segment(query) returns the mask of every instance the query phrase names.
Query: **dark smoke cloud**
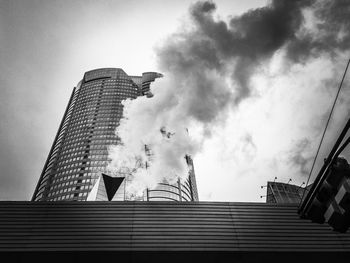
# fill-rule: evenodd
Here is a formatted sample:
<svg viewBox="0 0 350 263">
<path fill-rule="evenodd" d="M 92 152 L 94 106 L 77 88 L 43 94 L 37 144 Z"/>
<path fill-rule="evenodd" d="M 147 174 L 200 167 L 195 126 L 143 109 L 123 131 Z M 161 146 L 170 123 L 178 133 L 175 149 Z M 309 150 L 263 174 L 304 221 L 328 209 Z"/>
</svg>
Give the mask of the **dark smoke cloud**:
<svg viewBox="0 0 350 263">
<path fill-rule="evenodd" d="M 169 72 L 175 79 L 179 80 L 178 87 L 174 86 L 173 88 L 178 89 L 179 93 L 184 92 L 182 95 L 187 97 L 182 101 L 183 105 L 183 110 L 187 116 L 195 119 L 204 124 L 217 121 L 224 108 L 227 108 L 232 100 L 232 91 L 227 88 L 223 81 L 225 77 L 225 72 L 220 60 L 216 55 L 216 51 L 209 40 L 204 39 L 199 35 L 191 39 L 190 35 L 181 34 L 174 36 L 175 39 L 170 40 L 167 45 L 158 50 L 158 54 L 161 59 L 160 64 L 164 72 Z"/>
<path fill-rule="evenodd" d="M 290 43 L 288 47 L 288 56 L 295 62 L 304 62 L 311 57 L 316 57 L 323 53 L 327 53 L 333 57 L 336 57 L 337 52 L 347 50 L 349 49 L 350 39 L 349 29 L 350 23 L 349 17 L 350 11 L 350 2 L 346 0 L 333 1 L 327 0 L 325 1 L 316 1 L 311 7 L 312 14 L 317 21 L 314 30 L 306 30 L 302 32 L 292 41 Z"/>
<path fill-rule="evenodd" d="M 216 91 L 220 97 L 229 98 L 221 102 L 220 106 L 212 108 L 211 102 L 207 102 L 202 105 L 204 107 L 208 106 L 208 111 L 202 110 L 200 117 L 194 113 L 194 117 L 201 120 L 212 121 L 213 115 L 206 119 L 203 115 L 207 114 L 214 109 L 214 114 L 219 113 L 232 102 L 235 106 L 253 93 L 250 84 L 250 78 L 260 66 L 269 61 L 278 50 L 285 50 L 287 60 L 293 63 L 305 62 L 310 58 L 326 53 L 334 55 L 337 50 L 348 49 L 350 41 L 349 26 L 349 13 L 350 1 L 321 1 L 305 0 L 287 1 L 275 0 L 265 7 L 251 10 L 240 16 L 234 17 L 228 22 L 214 18 L 215 3 L 208 1 L 195 3 L 190 10 L 191 18 L 194 24 L 194 29 L 178 33 L 172 36 L 168 42 L 159 50 L 160 64 L 164 70 L 168 70 L 182 76 L 198 75 L 194 78 L 202 82 L 192 86 L 204 87 L 197 94 L 208 92 L 208 98 L 214 98 L 211 93 L 219 88 L 208 85 L 203 86 L 203 82 L 209 79 L 205 75 L 207 71 L 214 71 L 221 76 L 231 75 L 231 79 L 234 87 L 232 91 L 233 101 L 228 91 L 224 90 Z M 317 20 L 315 28 L 305 28 L 304 10 L 309 10 Z"/>
<path fill-rule="evenodd" d="M 207 36 L 213 40 L 219 52 L 227 56 L 237 56 L 254 60 L 261 58 L 268 58 L 288 40 L 294 38 L 297 31 L 303 22 L 302 7 L 310 5 L 311 1 L 282 1 L 274 1 L 269 5 L 265 7 L 249 11 L 241 16 L 232 18 L 228 24 L 223 21 L 215 21 L 212 14 L 216 7 L 213 3 L 204 2 L 200 2 L 194 5 L 191 13 L 200 30 Z"/>
</svg>

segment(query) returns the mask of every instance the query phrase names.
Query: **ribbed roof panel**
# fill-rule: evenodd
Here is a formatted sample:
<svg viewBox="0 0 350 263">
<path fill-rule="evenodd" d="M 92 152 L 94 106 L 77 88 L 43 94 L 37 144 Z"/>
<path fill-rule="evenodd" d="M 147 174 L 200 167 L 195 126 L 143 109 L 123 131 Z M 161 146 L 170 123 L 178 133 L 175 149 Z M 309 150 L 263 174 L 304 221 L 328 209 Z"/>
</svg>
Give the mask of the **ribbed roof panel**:
<svg viewBox="0 0 350 263">
<path fill-rule="evenodd" d="M 96 250 L 111 251 L 236 251 L 240 252 L 253 251 L 342 251 L 346 252 L 350 250 L 350 233 L 342 234 L 332 231 L 329 226 L 316 224 L 298 217 L 296 205 L 255 203 L 201 202 L 192 203 L 156 202 L 0 202 L 0 251 L 92 251 Z"/>
</svg>

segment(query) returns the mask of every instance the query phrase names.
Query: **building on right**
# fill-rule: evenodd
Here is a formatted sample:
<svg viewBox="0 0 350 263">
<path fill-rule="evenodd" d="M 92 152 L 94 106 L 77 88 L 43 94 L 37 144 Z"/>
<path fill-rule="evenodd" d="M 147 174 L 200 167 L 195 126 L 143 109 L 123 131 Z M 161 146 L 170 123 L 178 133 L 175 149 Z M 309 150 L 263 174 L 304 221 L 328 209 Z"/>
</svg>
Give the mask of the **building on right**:
<svg viewBox="0 0 350 263">
<path fill-rule="evenodd" d="M 305 190 L 307 191 L 311 186 L 312 185 L 308 185 L 305 189 L 301 186 L 285 183 L 267 181 L 266 203 L 300 203 L 303 197 L 303 194 Z"/>
</svg>

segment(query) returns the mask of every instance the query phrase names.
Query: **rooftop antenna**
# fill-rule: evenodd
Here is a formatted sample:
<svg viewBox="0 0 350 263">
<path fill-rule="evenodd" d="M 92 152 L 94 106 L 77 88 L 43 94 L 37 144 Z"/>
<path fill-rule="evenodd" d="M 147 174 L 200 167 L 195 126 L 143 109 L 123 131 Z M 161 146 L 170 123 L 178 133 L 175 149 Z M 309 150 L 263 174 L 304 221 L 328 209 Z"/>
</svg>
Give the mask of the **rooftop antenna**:
<svg viewBox="0 0 350 263">
<path fill-rule="evenodd" d="M 301 182 L 303 183 L 298 187 L 301 188 L 305 183 L 306 182 Z"/>
<path fill-rule="evenodd" d="M 274 194 L 269 194 L 265 195 L 261 195 L 260 198 L 267 197 L 272 195 Z"/>
<path fill-rule="evenodd" d="M 290 178 L 287 183 L 288 184 L 293 180 Z"/>
<path fill-rule="evenodd" d="M 262 189 L 266 187 L 268 187 L 268 185 L 262 185 L 261 188 Z M 274 177 L 274 181 L 272 182 L 275 182 L 277 178 L 278 177 Z"/>
</svg>

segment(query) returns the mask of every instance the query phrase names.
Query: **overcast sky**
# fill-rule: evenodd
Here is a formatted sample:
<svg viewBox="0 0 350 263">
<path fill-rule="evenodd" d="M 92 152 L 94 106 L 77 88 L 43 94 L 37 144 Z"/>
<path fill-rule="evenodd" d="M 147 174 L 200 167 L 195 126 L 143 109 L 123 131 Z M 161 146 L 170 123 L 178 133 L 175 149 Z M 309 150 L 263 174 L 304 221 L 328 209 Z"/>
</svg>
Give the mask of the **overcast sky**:
<svg viewBox="0 0 350 263">
<path fill-rule="evenodd" d="M 146 71 L 162 71 L 171 58 L 169 51 L 176 47 L 186 47 L 192 43 L 173 43 L 170 39 L 177 34 L 190 31 L 186 36 L 204 36 L 214 43 L 220 28 L 210 27 L 227 25 L 230 34 L 224 40 L 229 47 L 218 51 L 222 61 L 237 66 L 232 70 L 230 87 L 236 95 L 232 100 L 233 106 L 224 112 L 198 154 L 194 157 L 194 161 L 200 200 L 225 201 L 265 201 L 259 197 L 266 192 L 259 187 L 277 176 L 277 181 L 286 182 L 291 178 L 293 183 L 300 184 L 305 181 L 329 111 L 349 55 L 348 16 L 350 6 L 323 6 L 312 4 L 294 7 L 300 14 L 295 12 L 290 20 L 293 28 L 281 28 L 286 34 L 282 40 L 276 39 L 277 45 L 263 49 L 266 34 L 256 29 L 256 25 L 267 14 L 280 10 L 283 15 L 277 19 L 288 20 L 288 14 L 283 14 L 283 7 L 269 5 L 270 1 L 215 1 L 216 6 L 194 6 L 195 1 L 94 1 L 0 0 L 0 178 L 0 200 L 30 200 L 38 180 L 72 90 L 86 71 L 103 67 L 121 67 L 128 75 L 140 75 Z M 347 78 L 316 167 L 320 166 L 332 142 L 349 116 L 349 87 Z M 248 41 L 237 44 L 237 36 Z M 312 38 L 316 29 L 318 38 Z M 225 54 L 231 59 L 227 60 L 222 58 Z M 236 44 L 233 52 L 230 47 Z"/>
</svg>

